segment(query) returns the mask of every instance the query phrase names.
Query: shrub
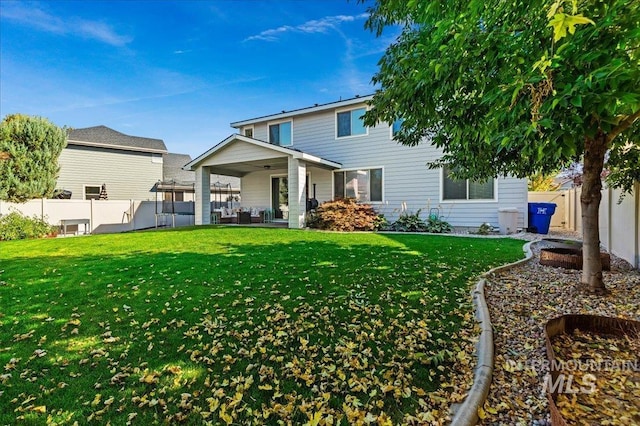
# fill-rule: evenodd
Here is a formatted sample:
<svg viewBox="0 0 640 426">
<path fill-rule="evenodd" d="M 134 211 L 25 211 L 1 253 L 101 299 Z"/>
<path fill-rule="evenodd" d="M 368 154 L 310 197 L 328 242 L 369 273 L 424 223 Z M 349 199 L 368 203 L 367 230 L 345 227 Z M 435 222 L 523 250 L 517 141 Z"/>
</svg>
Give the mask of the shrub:
<svg viewBox="0 0 640 426">
<path fill-rule="evenodd" d="M 432 233 L 447 233 L 453 231 L 453 227 L 447 222 L 439 218 L 431 215 L 428 219 L 426 226 L 426 231 Z"/>
<path fill-rule="evenodd" d="M 387 230 L 390 228 L 390 224 L 386 218 L 383 214 L 378 214 L 375 220 L 374 221 L 374 230 L 378 231 L 382 231 Z"/>
<path fill-rule="evenodd" d="M 35 216 L 31 218 L 25 216 L 18 212 L 14 211 L 6 215 L 0 217 L 0 240 L 13 240 L 33 238 L 41 238 L 55 231 L 55 227 L 49 224 L 45 221 Z"/>
<path fill-rule="evenodd" d="M 447 222 L 434 215 L 430 215 L 426 222 L 420 217 L 421 208 L 414 213 L 403 212 L 399 217 L 397 221 L 392 224 L 390 228 L 395 231 L 408 232 L 422 232 L 441 233 L 452 232 L 453 227 Z"/>
<path fill-rule="evenodd" d="M 359 204 L 354 199 L 346 198 L 344 199 L 338 199 L 324 203 L 318 207 L 316 214 L 309 219 L 308 225 L 324 230 L 343 231 L 370 231 L 375 230 L 377 225 L 381 224 L 381 220 L 379 216 L 372 206 L 367 204 Z"/>
<path fill-rule="evenodd" d="M 401 213 L 398 219 L 391 225 L 391 229 L 395 231 L 408 232 L 423 232 L 427 230 L 427 225 L 424 220 L 420 218 L 421 208 L 416 213 L 412 213 L 406 212 Z"/>
</svg>

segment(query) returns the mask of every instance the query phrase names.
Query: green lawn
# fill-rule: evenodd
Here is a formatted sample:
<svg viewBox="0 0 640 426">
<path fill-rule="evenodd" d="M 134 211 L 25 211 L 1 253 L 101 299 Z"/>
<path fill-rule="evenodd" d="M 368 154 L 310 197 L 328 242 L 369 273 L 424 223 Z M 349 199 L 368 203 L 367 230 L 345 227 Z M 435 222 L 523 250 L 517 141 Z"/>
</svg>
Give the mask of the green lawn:
<svg viewBox="0 0 640 426">
<path fill-rule="evenodd" d="M 468 293 L 474 276 L 494 266 L 522 258 L 521 242 L 508 239 L 477 239 L 414 235 L 347 234 L 252 228 L 202 227 L 181 230 L 0 243 L 0 397 L 0 425 L 21 419 L 26 424 L 91 422 L 119 424 L 161 422 L 260 424 L 283 422 L 333 424 L 362 421 L 401 422 L 434 408 L 428 394 L 445 380 L 471 324 L 472 312 Z"/>
</svg>

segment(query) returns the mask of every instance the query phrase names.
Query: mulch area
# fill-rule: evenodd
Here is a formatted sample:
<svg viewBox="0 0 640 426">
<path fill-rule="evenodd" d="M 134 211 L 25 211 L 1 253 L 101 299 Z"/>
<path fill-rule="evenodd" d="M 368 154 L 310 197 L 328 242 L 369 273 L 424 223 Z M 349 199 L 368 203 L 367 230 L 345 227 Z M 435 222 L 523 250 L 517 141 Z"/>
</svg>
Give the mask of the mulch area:
<svg viewBox="0 0 640 426">
<path fill-rule="evenodd" d="M 485 292 L 494 329 L 495 353 L 495 368 L 490 393 L 484 408 L 484 418 L 481 424 L 504 425 L 550 425 L 548 404 L 543 385 L 547 373 L 544 327 L 548 320 L 566 314 L 590 314 L 619 317 L 627 319 L 640 320 L 640 271 L 632 269 L 628 262 L 611 255 L 611 272 L 604 272 L 605 282 L 610 294 L 603 297 L 589 295 L 582 291 L 580 280 L 580 271 L 543 266 L 538 263 L 539 248 L 544 247 L 545 242 L 536 242 L 532 247 L 534 258 L 525 264 L 504 272 L 497 273 L 488 278 Z M 524 234 L 518 237 L 531 240 L 543 237 L 564 238 L 568 237 L 579 239 L 579 235 L 568 233 L 546 235 Z"/>
</svg>

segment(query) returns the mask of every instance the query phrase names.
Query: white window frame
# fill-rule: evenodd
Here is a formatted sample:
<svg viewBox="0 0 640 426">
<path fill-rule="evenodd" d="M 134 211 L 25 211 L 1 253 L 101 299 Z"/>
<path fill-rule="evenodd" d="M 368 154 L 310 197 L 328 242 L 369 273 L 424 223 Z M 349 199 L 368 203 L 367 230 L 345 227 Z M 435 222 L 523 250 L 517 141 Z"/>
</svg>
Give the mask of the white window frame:
<svg viewBox="0 0 640 426">
<path fill-rule="evenodd" d="M 247 125 L 249 126 L 244 126 L 242 129 L 242 136 L 248 137 L 255 138 L 255 126 L 253 125 Z M 250 129 L 252 130 L 252 136 L 246 136 L 246 130 L 247 130 Z"/>
<path fill-rule="evenodd" d="M 381 179 L 381 201 L 356 201 L 359 203 L 363 203 L 367 204 L 378 205 L 385 204 L 385 170 L 384 166 L 367 166 L 363 167 L 358 167 L 342 169 L 332 170 L 332 199 L 335 200 L 336 199 L 335 188 L 335 180 L 337 172 L 344 172 L 366 170 L 381 169 L 382 176 Z"/>
<path fill-rule="evenodd" d="M 369 126 L 365 126 L 365 133 L 356 135 L 338 136 L 338 114 L 350 111 L 358 110 L 359 109 L 364 109 L 366 113 L 369 108 L 365 105 L 361 105 L 356 107 L 352 106 L 346 108 L 336 109 L 334 115 L 334 135 L 336 140 L 341 140 L 355 138 L 364 137 L 369 135 Z"/>
<path fill-rule="evenodd" d="M 272 204 L 273 196 L 272 179 L 278 177 L 276 178 L 287 177 L 285 178 L 290 179 L 289 173 L 278 173 L 276 174 L 270 174 L 269 177 L 269 208 L 271 209 L 273 208 Z M 311 186 L 311 173 L 309 170 L 306 174 L 306 179 L 309 183 Z M 311 191 L 311 188 L 307 188 L 307 192 L 309 193 L 310 197 L 313 195 Z"/>
<path fill-rule="evenodd" d="M 444 199 L 444 168 L 440 168 L 440 204 L 456 204 L 463 203 L 467 204 L 490 203 L 498 203 L 499 199 L 498 188 L 498 178 L 493 178 L 493 194 L 494 198 L 490 199 Z M 466 193 L 468 198 L 469 190 L 469 179 L 466 179 L 466 184 L 467 188 Z"/>
<path fill-rule="evenodd" d="M 97 187 L 98 189 L 98 200 L 99 198 L 99 194 L 102 189 L 102 185 L 98 184 L 99 185 L 87 184 L 83 184 L 83 200 L 91 200 L 91 198 L 87 198 L 86 195 L 86 188 L 89 187 Z"/>
<path fill-rule="evenodd" d="M 290 147 L 294 145 L 294 136 L 293 138 L 294 130 L 294 122 L 293 118 L 289 118 L 285 119 L 267 122 L 267 135 L 268 143 L 273 144 L 277 146 L 288 147 Z M 291 143 L 288 145 L 281 145 L 279 144 L 277 145 L 270 140 L 270 126 L 284 123 L 286 122 L 290 122 L 291 124 Z"/>
</svg>

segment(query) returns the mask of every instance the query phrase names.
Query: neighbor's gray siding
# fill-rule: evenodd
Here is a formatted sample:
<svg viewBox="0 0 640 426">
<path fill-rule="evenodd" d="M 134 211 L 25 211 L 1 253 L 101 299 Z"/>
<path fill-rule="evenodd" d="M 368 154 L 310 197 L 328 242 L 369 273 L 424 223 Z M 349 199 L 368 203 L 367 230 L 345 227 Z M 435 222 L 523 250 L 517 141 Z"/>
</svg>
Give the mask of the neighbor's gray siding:
<svg viewBox="0 0 640 426">
<path fill-rule="evenodd" d="M 152 162 L 152 156 L 161 158 L 161 154 L 142 153 L 138 152 L 71 145 L 68 145 L 61 154 L 59 160 L 60 172 L 56 188 L 72 191 L 72 199 L 84 199 L 84 185 L 99 186 L 106 183 L 109 200 L 125 199 L 142 200 L 155 200 L 155 193 L 150 191 L 158 180 L 162 180 L 162 162 Z"/>
<path fill-rule="evenodd" d="M 516 207 L 519 211 L 519 226 L 524 228 L 527 203 L 527 189 L 526 180 L 509 178 L 498 180 L 497 201 L 481 202 L 441 202 L 441 170 L 429 170 L 425 164 L 437 159 L 442 152 L 426 142 L 416 147 L 406 147 L 398 144 L 391 139 L 389 125 L 383 124 L 368 129 L 368 135 L 349 138 L 335 139 L 335 110 L 331 110 L 293 117 L 293 148 L 330 160 L 341 163 L 344 169 L 383 167 L 383 203 L 374 203 L 377 209 L 391 220 L 397 220 L 402 204 L 406 203 L 407 209 L 414 212 L 421 208 L 425 218 L 431 208 L 437 208 L 442 216 L 454 226 L 476 227 L 485 222 L 498 226 L 498 209 L 502 207 Z M 267 141 L 267 123 L 257 123 L 254 127 L 254 138 Z M 323 182 L 322 190 L 326 190 L 326 179 L 319 179 L 318 183 Z M 243 203 L 244 201 L 245 182 L 243 178 Z"/>
</svg>

